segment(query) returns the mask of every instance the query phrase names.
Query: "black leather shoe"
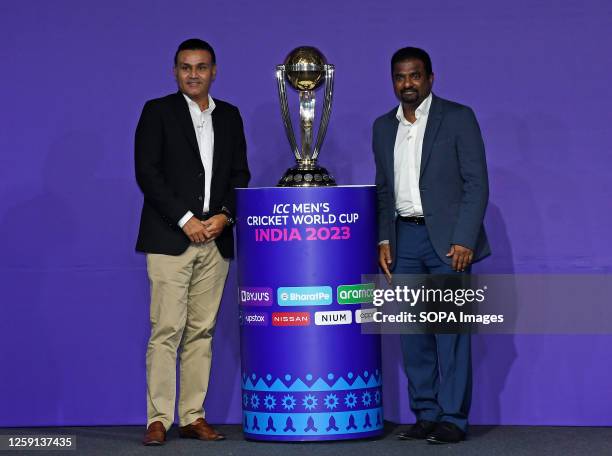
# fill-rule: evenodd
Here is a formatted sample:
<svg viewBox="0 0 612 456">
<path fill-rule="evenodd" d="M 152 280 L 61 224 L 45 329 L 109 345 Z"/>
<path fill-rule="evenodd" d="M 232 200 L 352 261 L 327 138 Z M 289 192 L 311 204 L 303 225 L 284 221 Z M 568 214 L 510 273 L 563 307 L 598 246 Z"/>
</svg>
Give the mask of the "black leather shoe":
<svg viewBox="0 0 612 456">
<path fill-rule="evenodd" d="M 449 422 L 442 422 L 437 425 L 432 433 L 426 437 L 427 442 L 431 444 L 436 444 L 457 443 L 465 439 L 465 432 L 463 431 L 454 424 Z"/>
<path fill-rule="evenodd" d="M 397 434 L 398 439 L 403 440 L 410 440 L 425 439 L 436 427 L 437 423 L 429 421 L 424 420 L 420 420 L 414 424 L 406 431 Z"/>
</svg>

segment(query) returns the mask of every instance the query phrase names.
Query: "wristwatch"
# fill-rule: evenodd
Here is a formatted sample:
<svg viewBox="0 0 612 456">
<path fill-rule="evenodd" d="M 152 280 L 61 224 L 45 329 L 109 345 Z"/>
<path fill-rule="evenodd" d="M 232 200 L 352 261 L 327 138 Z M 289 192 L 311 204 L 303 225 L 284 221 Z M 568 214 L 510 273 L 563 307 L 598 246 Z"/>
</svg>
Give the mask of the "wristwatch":
<svg viewBox="0 0 612 456">
<path fill-rule="evenodd" d="M 224 206 L 223 206 L 219 212 L 219 213 L 225 215 L 227 218 L 226 226 L 232 226 L 235 224 L 235 220 L 233 217 L 231 212 Z"/>
</svg>

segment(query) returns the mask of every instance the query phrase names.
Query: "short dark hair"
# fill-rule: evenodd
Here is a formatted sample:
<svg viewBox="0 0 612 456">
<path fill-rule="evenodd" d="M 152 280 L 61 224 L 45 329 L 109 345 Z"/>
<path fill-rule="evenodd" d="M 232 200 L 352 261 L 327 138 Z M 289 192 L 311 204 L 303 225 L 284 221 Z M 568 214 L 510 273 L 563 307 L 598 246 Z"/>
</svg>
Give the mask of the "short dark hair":
<svg viewBox="0 0 612 456">
<path fill-rule="evenodd" d="M 179 52 L 185 50 L 203 50 L 207 51 L 211 54 L 212 60 L 212 64 L 216 64 L 216 58 L 215 53 L 211 45 L 207 42 L 197 38 L 193 38 L 184 41 L 179 45 L 174 57 L 174 65 L 177 66 L 177 60 Z"/>
<path fill-rule="evenodd" d="M 426 51 L 422 49 L 414 47 L 405 47 L 396 51 L 393 55 L 391 61 L 391 70 L 393 73 L 394 65 L 399 62 L 411 59 L 419 60 L 423 62 L 427 76 L 429 76 L 433 73 L 432 68 L 432 63 L 430 57 Z"/>
</svg>

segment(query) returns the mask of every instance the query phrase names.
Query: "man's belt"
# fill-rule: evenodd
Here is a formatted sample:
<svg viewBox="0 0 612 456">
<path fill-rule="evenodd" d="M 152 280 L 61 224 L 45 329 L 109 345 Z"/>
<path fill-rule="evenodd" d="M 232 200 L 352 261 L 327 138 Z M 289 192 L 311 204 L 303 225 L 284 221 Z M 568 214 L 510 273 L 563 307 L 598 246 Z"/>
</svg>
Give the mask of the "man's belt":
<svg viewBox="0 0 612 456">
<path fill-rule="evenodd" d="M 420 225 L 425 225 L 425 217 L 411 216 L 398 216 L 399 221 L 407 222 Z"/>
</svg>

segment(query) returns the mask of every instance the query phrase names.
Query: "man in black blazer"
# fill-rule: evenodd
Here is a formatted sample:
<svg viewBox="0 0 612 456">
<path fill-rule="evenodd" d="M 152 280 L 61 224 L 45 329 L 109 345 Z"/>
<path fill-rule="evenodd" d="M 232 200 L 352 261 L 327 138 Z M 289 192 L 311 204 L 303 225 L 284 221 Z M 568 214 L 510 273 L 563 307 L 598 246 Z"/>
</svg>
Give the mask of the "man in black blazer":
<svg viewBox="0 0 612 456">
<path fill-rule="evenodd" d="M 234 248 L 232 229 L 235 211 L 234 189 L 247 186 L 250 178 L 242 120 L 237 108 L 208 94 L 216 73 L 215 52 L 209 44 L 199 39 L 190 39 L 179 45 L 174 62 L 174 72 L 179 89 L 177 93 L 149 101 L 145 104 L 136 130 L 135 147 L 135 165 L 137 181 L 144 195 L 140 226 L 136 249 L 147 254 L 147 269 L 151 287 L 151 333 L 146 354 L 147 376 L 147 429 L 143 442 L 146 446 L 164 444 L 167 431 L 174 421 L 177 352 L 180 347 L 180 380 L 178 409 L 181 437 L 220 441 L 223 437 L 204 420 L 203 404 L 208 386 L 211 358 L 211 345 L 217 313 Z"/>
<path fill-rule="evenodd" d="M 423 49 L 408 47 L 397 51 L 391 59 L 393 86 L 401 105 L 375 120 L 373 131 L 373 147 L 376 164 L 376 182 L 378 199 L 379 265 L 390 280 L 392 274 L 460 274 L 469 272 L 471 263 L 489 255 L 490 251 L 483 225 L 483 220 L 488 199 L 488 180 L 483 140 L 474 113 L 469 107 L 437 97 L 431 91 L 434 77 L 430 57 Z M 470 334 L 403 334 L 401 340 L 405 369 L 409 383 L 410 406 L 418 422 L 399 437 L 406 439 L 426 439 L 431 443 L 449 443 L 464 440 L 471 398 Z"/>
</svg>

